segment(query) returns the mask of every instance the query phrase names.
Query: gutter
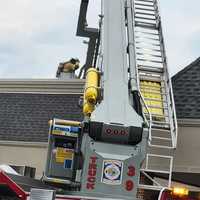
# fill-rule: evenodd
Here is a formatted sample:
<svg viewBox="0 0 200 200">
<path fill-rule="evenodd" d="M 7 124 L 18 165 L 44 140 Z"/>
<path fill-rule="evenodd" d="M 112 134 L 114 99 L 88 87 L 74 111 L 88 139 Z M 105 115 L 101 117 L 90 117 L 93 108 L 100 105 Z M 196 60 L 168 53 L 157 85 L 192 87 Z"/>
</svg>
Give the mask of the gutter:
<svg viewBox="0 0 200 200">
<path fill-rule="evenodd" d="M 178 119 L 178 126 L 183 127 L 200 127 L 200 119 Z"/>
</svg>

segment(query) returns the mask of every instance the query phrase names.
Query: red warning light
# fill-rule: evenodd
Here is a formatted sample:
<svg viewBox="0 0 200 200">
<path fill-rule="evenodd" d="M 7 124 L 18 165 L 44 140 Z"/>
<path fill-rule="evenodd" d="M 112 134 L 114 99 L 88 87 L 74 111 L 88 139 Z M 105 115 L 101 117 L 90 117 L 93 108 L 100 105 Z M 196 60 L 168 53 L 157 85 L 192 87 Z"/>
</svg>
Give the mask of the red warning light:
<svg viewBox="0 0 200 200">
<path fill-rule="evenodd" d="M 125 184 L 125 187 L 127 191 L 132 191 L 134 188 L 134 184 L 132 180 L 127 180 Z"/>
<path fill-rule="evenodd" d="M 128 171 L 127 175 L 131 177 L 135 176 L 136 172 L 135 174 L 135 168 L 132 164 L 131 166 L 128 166 Z"/>
</svg>

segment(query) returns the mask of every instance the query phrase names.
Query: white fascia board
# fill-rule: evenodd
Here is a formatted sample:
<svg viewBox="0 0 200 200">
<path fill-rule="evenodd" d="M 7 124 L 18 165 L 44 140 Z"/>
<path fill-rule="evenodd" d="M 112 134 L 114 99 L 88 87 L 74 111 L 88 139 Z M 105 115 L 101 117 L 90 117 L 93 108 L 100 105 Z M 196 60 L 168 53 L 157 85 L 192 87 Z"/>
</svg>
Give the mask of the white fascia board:
<svg viewBox="0 0 200 200">
<path fill-rule="evenodd" d="M 25 147 L 32 147 L 43 148 L 47 148 L 48 144 L 47 142 L 31 142 L 15 141 L 8 141 L 0 140 L 0 146 L 10 146 Z"/>
<path fill-rule="evenodd" d="M 55 79 L 0 79 L 0 93 L 27 93 L 48 94 L 82 94 L 84 89 L 85 81 L 86 80 L 76 79 L 69 80 Z"/>
<path fill-rule="evenodd" d="M 200 127 L 200 119 L 178 119 L 178 125 L 181 127 Z"/>
</svg>

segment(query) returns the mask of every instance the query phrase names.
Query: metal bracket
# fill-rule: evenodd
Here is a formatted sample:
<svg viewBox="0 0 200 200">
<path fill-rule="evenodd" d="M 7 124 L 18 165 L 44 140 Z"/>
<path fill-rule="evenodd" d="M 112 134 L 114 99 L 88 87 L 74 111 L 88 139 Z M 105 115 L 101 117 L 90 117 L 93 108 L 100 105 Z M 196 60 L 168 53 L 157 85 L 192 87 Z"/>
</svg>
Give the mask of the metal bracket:
<svg viewBox="0 0 200 200">
<path fill-rule="evenodd" d="M 82 72 L 84 69 L 84 73 L 83 78 L 85 78 L 85 76 L 86 72 L 89 67 L 93 66 L 94 63 L 93 62 L 96 51 L 98 51 L 98 43 L 97 41 L 99 37 L 99 29 L 87 27 L 87 22 L 86 17 L 88 8 L 89 0 L 82 0 L 81 2 L 79 16 L 77 31 L 76 35 L 82 37 L 88 37 L 89 39 L 87 54 L 85 66 L 84 64 L 83 68 L 84 68 L 82 71 L 81 69 L 81 74 L 78 76 L 81 77 L 82 73 Z M 97 44 L 97 49 L 96 47 Z"/>
</svg>

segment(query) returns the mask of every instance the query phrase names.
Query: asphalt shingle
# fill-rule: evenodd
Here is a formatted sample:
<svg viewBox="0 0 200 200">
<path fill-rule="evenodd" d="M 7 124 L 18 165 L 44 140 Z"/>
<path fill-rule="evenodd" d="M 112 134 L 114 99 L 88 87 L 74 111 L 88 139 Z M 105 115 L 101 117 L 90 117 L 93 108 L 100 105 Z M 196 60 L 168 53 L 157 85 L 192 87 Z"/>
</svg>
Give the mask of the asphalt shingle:
<svg viewBox="0 0 200 200">
<path fill-rule="evenodd" d="M 0 140 L 14 141 L 37 142 L 46 142 L 48 137 L 48 121 L 53 118 L 67 119 L 72 120 L 82 120 L 83 118 L 81 111 L 78 105 L 78 102 L 80 95 L 62 94 L 37 94 L 1 93 L 0 96 Z"/>
<path fill-rule="evenodd" d="M 175 103 L 176 107 L 177 117 L 180 119 L 199 119 L 200 117 L 200 58 L 196 60 L 181 71 L 176 74 L 172 79 Z"/>
</svg>

